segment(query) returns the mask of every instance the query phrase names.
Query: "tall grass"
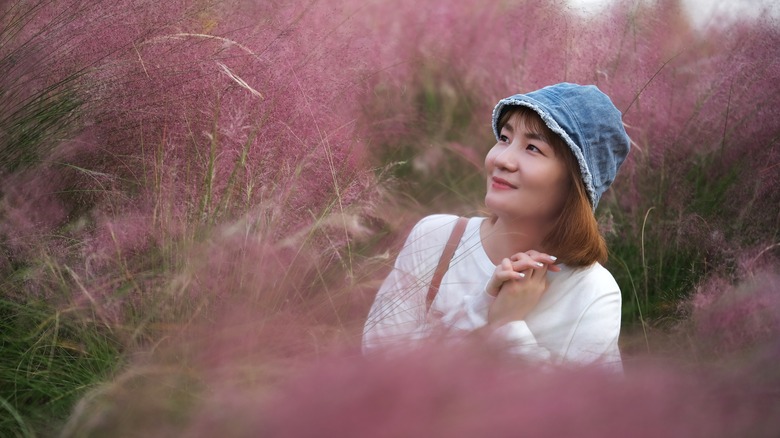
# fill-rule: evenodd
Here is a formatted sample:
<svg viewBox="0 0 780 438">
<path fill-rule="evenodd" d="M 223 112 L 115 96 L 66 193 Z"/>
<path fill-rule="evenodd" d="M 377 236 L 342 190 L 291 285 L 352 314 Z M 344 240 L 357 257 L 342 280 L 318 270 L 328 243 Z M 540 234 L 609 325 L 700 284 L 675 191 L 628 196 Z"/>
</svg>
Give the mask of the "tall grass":
<svg viewBox="0 0 780 438">
<path fill-rule="evenodd" d="M 350 48 L 334 38 L 343 31 L 334 20 L 343 18 L 329 7 L 315 8 L 297 5 L 265 11 L 263 5 L 241 4 L 238 15 L 230 4 L 156 5 L 137 0 L 115 4 L 71 1 L 66 4 L 15 2 L 4 4 L 3 51 L 3 64 L 13 66 L 3 85 L 3 158 L 2 225 L 4 300 L 13 305 L 39 301 L 48 303 L 43 312 L 76 314 L 85 341 L 105 339 L 103 347 L 114 352 L 107 361 L 112 367 L 94 371 L 88 380 L 74 373 L 72 380 L 34 379 L 23 373 L 15 374 L 3 388 L 4 405 L 16 421 L 3 424 L 12 433 L 49 433 L 63 417 L 63 411 L 34 411 L 33 404 L 71 407 L 74 400 L 138 352 L 149 349 L 198 320 L 212 317 L 219 307 L 238 299 L 265 304 L 251 307 L 270 314 L 305 300 L 314 286 L 332 278 L 334 266 L 351 269 L 349 248 L 366 229 L 359 223 L 377 195 L 369 173 L 361 169 L 360 142 L 353 137 L 354 122 L 349 105 L 362 90 L 359 57 L 354 51 L 354 69 L 344 72 L 326 59 Z M 24 366 L 27 346 L 45 342 L 34 334 L 19 343 L 4 343 L 9 370 Z M 247 14 L 266 17 L 268 25 L 234 36 Z M 299 284 L 296 297 L 262 295 L 276 284 Z M 17 69 L 18 59 L 34 65 L 37 58 L 46 60 L 44 72 Z M 51 361 L 51 375 L 69 371 L 70 362 Z M 288 56 L 311 39 L 316 39 L 304 58 Z M 72 106 L 61 106 L 57 89 L 66 89 Z M 284 263 L 305 265 L 300 275 L 286 269 Z M 19 58 L 19 47 L 30 52 Z M 338 311 L 335 297 L 329 304 Z"/>
<path fill-rule="evenodd" d="M 309 412 L 315 432 L 334 427 L 345 435 L 365 433 L 370 422 L 324 424 L 359 405 L 359 418 L 374 418 L 373 404 L 391 394 L 377 409 L 408 418 L 404 393 L 421 394 L 420 414 L 386 430 L 422 434 L 435 430 L 481 430 L 479 424 L 494 424 L 498 435 L 514 432 L 515 408 L 493 411 L 490 406 L 527 406 L 540 397 L 534 430 L 554 431 L 553 405 L 563 393 L 575 394 L 570 415 L 589 431 L 636 430 L 607 411 L 620 408 L 621 418 L 653 418 L 656 434 L 706 430 L 720 435 L 749 431 L 761 437 L 771 432 L 777 400 L 743 371 L 777 384 L 768 364 L 774 353 L 778 214 L 777 118 L 778 30 L 769 22 L 733 21 L 729 26 L 694 29 L 679 14 L 680 2 L 618 2 L 597 18 L 570 15 L 562 2 L 368 2 L 263 2 L 239 1 L 164 3 L 130 0 L 117 3 L 71 1 L 65 2 L 6 2 L 1 12 L 0 63 L 8 73 L 0 79 L 0 223 L 3 341 L 2 429 L 16 435 L 102 436 L 107 434 L 188 435 L 310 432 L 289 427 L 295 412 Z M 593 386 L 576 384 L 579 374 L 561 374 L 562 380 L 517 380 L 519 387 L 475 378 L 515 369 L 490 352 L 476 364 L 439 351 L 383 363 L 355 358 L 362 319 L 406 229 L 421 214 L 446 211 L 472 215 L 483 207 L 482 157 L 491 144 L 490 109 L 500 97 L 563 80 L 598 84 L 622 110 L 636 147 L 597 213 L 612 247 L 610 267 L 623 289 L 625 327 L 664 328 L 663 336 L 643 340 L 643 349 L 668 354 L 716 377 L 719 385 L 697 378 L 683 391 L 669 388 L 688 377 L 683 370 L 650 367 L 644 377 L 632 344 L 626 359 L 634 381 L 622 386 L 594 377 Z M 609 393 L 602 412 L 584 402 L 598 389 Z M 323 411 L 322 396 L 344 390 L 347 395 Z M 671 404 L 701 414 L 686 418 L 665 407 Z M 731 403 L 747 406 L 730 416 L 717 417 Z M 649 395 L 650 405 L 627 403 Z M 462 376 L 462 384 L 449 391 L 454 376 Z"/>
<path fill-rule="evenodd" d="M 87 390 L 96 386 L 112 376 L 119 363 L 120 346 L 116 339 L 95 327 L 74 309 L 57 310 L 47 303 L 35 302 L 18 303 L 4 298 L 0 302 L 0 342 L 3 352 L 0 362 L 0 390 L 3 415 L 0 415 L 0 429 L 6 432 L 13 431 L 20 436 L 36 436 L 37 432 L 47 435 L 54 434 L 70 413 L 73 406 Z"/>
</svg>

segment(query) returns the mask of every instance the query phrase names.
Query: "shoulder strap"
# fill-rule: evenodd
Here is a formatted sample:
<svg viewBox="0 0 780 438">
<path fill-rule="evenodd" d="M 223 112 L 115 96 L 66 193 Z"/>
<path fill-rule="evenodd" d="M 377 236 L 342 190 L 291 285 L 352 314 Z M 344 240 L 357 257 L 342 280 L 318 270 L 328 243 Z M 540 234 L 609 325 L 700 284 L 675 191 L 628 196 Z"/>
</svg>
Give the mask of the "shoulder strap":
<svg viewBox="0 0 780 438">
<path fill-rule="evenodd" d="M 459 217 L 445 246 L 434 274 L 426 298 L 426 313 L 430 308 L 437 294 L 443 277 L 449 267 L 450 262 L 465 230 L 469 219 L 465 217 Z"/>
</svg>

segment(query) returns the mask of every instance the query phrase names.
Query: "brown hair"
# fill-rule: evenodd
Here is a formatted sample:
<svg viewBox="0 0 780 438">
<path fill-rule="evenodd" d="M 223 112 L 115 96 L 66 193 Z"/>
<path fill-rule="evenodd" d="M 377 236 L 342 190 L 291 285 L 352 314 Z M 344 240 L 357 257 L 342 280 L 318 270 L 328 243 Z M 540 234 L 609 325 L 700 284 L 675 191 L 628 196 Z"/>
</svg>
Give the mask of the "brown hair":
<svg viewBox="0 0 780 438">
<path fill-rule="evenodd" d="M 536 112 L 524 106 L 513 106 L 502 112 L 498 122 L 499 131 L 515 113 L 519 115 L 528 129 L 548 140 L 557 155 L 562 157 L 569 174 L 569 194 L 551 232 L 544 238 L 542 244 L 548 253 L 557 256 L 559 261 L 569 266 L 576 267 L 587 266 L 596 262 L 605 263 L 608 255 L 606 243 L 599 231 L 597 222 L 590 203 L 576 158 L 564 140 L 548 128 Z"/>
</svg>

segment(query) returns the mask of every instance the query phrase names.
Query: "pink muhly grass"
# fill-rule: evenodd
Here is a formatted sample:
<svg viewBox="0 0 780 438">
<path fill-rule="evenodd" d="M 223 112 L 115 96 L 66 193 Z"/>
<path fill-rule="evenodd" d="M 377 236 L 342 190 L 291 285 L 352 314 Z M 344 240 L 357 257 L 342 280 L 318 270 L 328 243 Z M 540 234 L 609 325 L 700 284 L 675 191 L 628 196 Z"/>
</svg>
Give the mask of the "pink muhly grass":
<svg viewBox="0 0 780 438">
<path fill-rule="evenodd" d="M 365 11 L 366 20 L 383 17 L 377 30 L 389 40 L 377 57 L 387 68 L 387 79 L 377 74 L 377 88 L 389 92 L 377 95 L 376 112 L 368 122 L 381 135 L 387 135 L 388 148 L 398 141 L 415 143 L 404 136 L 429 136 L 416 142 L 425 148 L 431 139 L 438 142 L 464 139 L 486 141 L 486 145 L 468 144 L 482 151 L 489 146 L 489 111 L 497 98 L 560 81 L 598 84 L 626 114 L 626 121 L 637 146 L 628 165 L 645 156 L 653 168 L 673 166 L 691 161 L 680 158 L 718 149 L 732 137 L 732 130 L 746 123 L 761 128 L 770 139 L 776 127 L 770 105 L 760 105 L 760 114 L 752 104 L 776 100 L 769 83 L 776 75 L 774 49 L 775 29 L 760 23 L 733 23 L 726 28 L 713 27 L 699 33 L 684 18 L 681 3 L 673 0 L 650 4 L 631 1 L 618 2 L 599 17 L 585 19 L 568 14 L 557 2 L 526 3 L 489 7 L 467 4 L 394 3 L 397 12 L 391 13 L 378 4 Z M 440 114 L 426 114 L 421 106 L 422 97 L 438 100 Z M 449 119 L 460 105 L 472 112 L 457 122 L 470 124 L 466 130 Z M 667 174 L 680 179 L 686 169 L 672 169 Z M 394 86 L 403 86 L 403 92 L 391 92 Z M 473 136 L 472 131 L 483 131 L 483 136 Z"/>
<path fill-rule="evenodd" d="M 21 194 L 3 198 L 12 217 L 25 218 L 43 231 L 35 236 L 62 230 L 78 244 L 55 259 L 70 266 L 90 295 L 120 306 L 124 299 L 132 309 L 144 301 L 158 302 L 157 291 L 171 289 L 164 284 L 188 257 L 192 241 L 206 240 L 212 226 L 237 220 L 260 224 L 265 247 L 312 239 L 336 258 L 349 245 L 354 231 L 349 218 L 363 215 L 376 197 L 372 176 L 364 166 L 361 141 L 355 137 L 354 101 L 363 92 L 360 50 L 349 43 L 349 27 L 341 11 L 325 5 L 286 8 L 278 5 L 261 13 L 273 24 L 239 31 L 251 6 L 245 4 L 238 15 L 227 2 L 213 8 L 189 9 L 184 5 L 151 6 L 141 0 L 109 5 L 73 2 L 79 15 L 68 15 L 69 9 L 41 4 L 34 25 L 48 27 L 55 16 L 67 19 L 57 34 L 69 37 L 62 50 L 50 56 L 55 75 L 79 70 L 78 97 L 85 102 L 82 141 L 63 144 L 52 156 L 60 160 L 47 175 L 31 173 L 25 178 L 47 180 L 14 188 Z M 52 205 L 61 205 L 59 214 L 48 214 L 44 223 L 22 212 L 22 200 L 33 195 L 33 187 L 48 183 Z M 26 225 L 18 221 L 4 223 L 3 232 L 12 237 Z M 51 44 L 50 34 L 30 31 L 29 38 Z M 223 287 L 223 294 L 240 293 L 241 288 Z M 36 263 L 32 256 L 15 255 L 26 262 Z M 167 260 L 155 268 L 149 260 Z"/>
<path fill-rule="evenodd" d="M 779 383 L 771 359 L 727 371 L 700 369 L 684 371 L 658 362 L 637 366 L 625 377 L 607 375 L 593 369 L 535 369 L 482 346 L 469 345 L 458 348 L 425 347 L 403 354 L 360 357 L 354 352 L 335 354 L 325 347 L 316 355 L 289 346 L 315 343 L 312 328 L 306 319 L 279 315 L 262 323 L 239 318 L 224 331 L 198 332 L 199 337 L 173 343 L 156 353 L 156 361 L 141 361 L 116 382 L 81 406 L 70 424 L 71 431 L 113 433 L 143 432 L 147 436 L 178 434 L 189 436 L 211 436 L 220 433 L 236 436 L 306 437 L 311 436 L 486 436 L 511 437 L 520 434 L 538 436 L 667 436 L 722 437 L 746 435 L 769 438 L 777 432 L 778 397 L 766 388 Z"/>
<path fill-rule="evenodd" d="M 42 169 L 38 171 L 49 178 L 26 178 L 20 175 L 3 178 L 4 192 L 0 204 L 0 209 L 3 213 L 3 219 L 0 223 L 0 233 L 6 237 L 5 242 L 9 251 L 16 253 L 21 258 L 36 255 L 34 249 L 38 249 L 37 241 L 46 238 L 51 229 L 62 222 L 67 216 L 66 206 L 57 198 L 56 193 L 59 188 L 58 183 L 50 177 L 56 173 L 48 169 Z"/>
<path fill-rule="evenodd" d="M 772 154 L 772 148 L 765 147 L 778 132 L 773 102 L 780 97 L 765 81 L 772 81 L 779 73 L 774 52 L 777 32 L 769 27 L 746 23 L 726 29 L 712 29 L 692 47 L 680 47 L 642 92 L 626 115 L 626 122 L 634 128 L 632 135 L 638 146 L 630 162 L 638 161 L 647 180 L 631 181 L 648 196 L 664 195 L 664 203 L 656 206 L 673 211 L 685 210 L 698 195 L 708 202 L 716 202 L 731 212 L 722 217 L 753 218 L 740 223 L 740 227 L 756 220 L 765 221 L 754 207 L 752 199 L 779 174 L 770 168 L 755 175 L 756 179 L 739 179 L 734 182 L 729 192 L 741 192 L 742 196 L 728 196 L 721 199 L 705 199 L 709 194 L 702 192 L 691 175 L 702 172 L 707 181 L 727 180 L 735 165 L 746 168 L 767 168 L 766 161 Z M 655 200 L 645 198 L 639 205 L 622 202 L 623 207 L 644 212 Z M 664 178 L 659 180 L 657 175 L 662 170 Z M 625 184 L 617 184 L 621 190 Z"/>
<path fill-rule="evenodd" d="M 229 414 L 232 405 L 247 407 L 303 366 L 335 351 L 354 350 L 358 330 L 352 294 L 336 281 L 311 281 L 329 273 L 326 261 L 304 255 L 296 257 L 293 248 L 272 248 L 255 238 L 242 244 L 233 239 L 234 246 L 221 245 L 208 255 L 208 260 L 193 260 L 193 269 L 198 273 L 176 281 L 183 286 L 178 304 L 158 310 L 178 313 L 174 318 L 153 321 L 147 331 L 156 335 L 153 347 L 135 355 L 122 373 L 83 399 L 70 418 L 67 436 L 76 436 L 80 433 L 124 433 L 129 430 L 149 436 L 180 434 L 198 421 L 201 409 Z M 227 429 L 244 427 L 243 419 Z"/>
<path fill-rule="evenodd" d="M 596 83 L 623 109 L 637 147 L 605 207 L 617 201 L 615 236 L 636 241 L 650 207 L 665 211 L 648 239 L 676 250 L 700 244 L 728 265 L 729 252 L 744 245 L 722 231 L 735 215 L 755 242 L 773 239 L 778 174 L 776 140 L 777 31 L 750 25 L 708 30 L 700 36 L 674 17 L 675 2 L 620 2 L 604 17 L 584 22 L 557 8 L 559 1 L 483 5 L 479 2 L 314 3 L 223 2 L 202 10 L 130 0 L 117 5 L 80 3 L 83 14 L 62 29 L 73 34 L 63 55 L 40 55 L 56 64 L 55 73 L 80 72 L 78 94 L 85 101 L 83 142 L 60 144 L 52 155 L 68 166 L 4 177 L 14 188 L 3 192 L 3 237 L 20 263 L 43 264 L 29 248 L 62 250 L 51 255 L 52 274 L 26 283 L 32 294 L 62 271 L 60 287 L 78 296 L 71 301 L 94 311 L 128 339 L 127 345 L 149 347 L 151 357 L 139 359 L 86 409 L 74 412 L 74 422 L 96 431 L 123 429 L 167 436 L 185 430 L 190 435 L 339 435 L 429 436 L 444 430 L 449 435 L 588 435 L 772 436 L 778 404 L 748 375 L 691 375 L 667 369 L 635 366 L 624 383 L 588 370 L 539 373 L 485 352 L 422 350 L 404 357 L 356 358 L 355 345 L 368 302 L 363 290 L 377 290 L 379 274 L 360 270 L 365 261 L 357 247 L 377 226 L 379 190 L 365 160 L 369 154 L 402 143 L 416 151 L 418 168 L 433 175 L 447 165 L 441 150 L 465 158 L 471 172 L 491 141 L 489 114 L 497 98 L 562 80 Z M 754 373 L 773 384 L 771 336 L 777 329 L 771 308 L 777 279 L 769 275 L 746 285 L 746 298 L 725 283 L 697 290 L 692 319 L 701 342 L 724 356 L 754 346 L 765 358 L 752 364 Z M 741 166 L 758 169 L 758 177 L 739 179 L 722 194 L 712 194 L 711 204 L 730 214 L 686 209 L 696 200 L 695 191 L 727 176 L 732 160 L 746 149 Z M 349 359 L 324 359 L 344 341 L 350 350 Z M 393 211 L 388 221 L 399 227 L 405 212 Z M 51 235 L 61 232 L 71 245 L 55 245 Z"/>
<path fill-rule="evenodd" d="M 763 408 L 751 399 L 758 388 L 733 386 L 734 378 L 713 375 L 701 376 L 659 367 L 645 367 L 626 379 L 601 374 L 593 370 L 550 370 L 545 372 L 500 359 L 483 349 L 445 350 L 433 348 L 398 356 L 337 359 L 325 359 L 297 373 L 271 393 L 235 390 L 219 393 L 199 410 L 187 433 L 203 437 L 226 429 L 235 436 L 253 436 L 257 435 L 285 437 L 330 436 L 464 436 L 486 435 L 504 437 L 521 435 L 544 436 L 731 436 L 742 433 L 770 436 L 777 425 L 773 415 L 778 406 Z"/>
<path fill-rule="evenodd" d="M 696 343 L 695 349 L 727 358 L 741 353 L 756 354 L 775 344 L 780 332 L 780 280 L 777 273 L 777 267 L 770 265 L 768 269 L 749 270 L 736 284 L 721 276 L 712 276 L 697 288 L 689 303 L 690 313 L 690 323 Z"/>
<path fill-rule="evenodd" d="M 769 82 L 776 76 L 772 42 L 776 33 L 771 27 L 752 23 L 737 23 L 725 28 L 713 27 L 700 34 L 684 18 L 680 2 L 668 1 L 651 4 L 627 1 L 614 4 L 601 17 L 583 18 L 569 14 L 558 2 L 524 3 L 485 7 L 467 2 L 456 6 L 442 3 L 394 3 L 392 13 L 379 4 L 369 7 L 360 15 L 379 22 L 377 31 L 389 40 L 376 57 L 388 69 L 372 78 L 377 92 L 367 106 L 366 123 L 383 151 L 407 145 L 415 154 L 416 171 L 424 181 L 438 179 L 448 169 L 435 161 L 450 144 L 467 146 L 481 156 L 490 144 L 489 112 L 497 98 L 560 81 L 595 83 L 611 96 L 619 108 L 625 111 L 629 132 L 637 144 L 613 192 L 621 202 L 621 209 L 640 219 L 661 195 L 666 198 L 662 205 L 681 209 L 690 204 L 691 189 L 671 190 L 688 183 L 693 156 L 702 156 L 721 149 L 739 151 L 743 136 L 733 136 L 732 131 L 752 120 L 770 142 L 777 130 L 772 105 L 760 105 L 761 113 L 752 114 L 756 107 L 750 103 L 776 101 Z M 738 190 L 753 191 L 751 184 L 736 184 Z M 768 169 L 761 177 L 771 179 L 779 173 Z M 761 164 L 769 149 L 756 151 Z M 716 165 L 707 179 L 718 179 Z M 660 179 L 652 169 L 663 169 L 664 177 Z M 736 203 L 733 210 L 741 210 L 743 205 Z M 732 159 L 724 154 L 724 164 Z"/>
<path fill-rule="evenodd" d="M 214 222 L 223 215 L 236 217 L 260 202 L 277 202 L 286 212 L 277 221 L 280 232 L 293 231 L 309 222 L 322 210 L 332 208 L 336 198 L 342 209 L 363 196 L 368 177 L 360 169 L 361 147 L 352 134 L 354 125 L 349 104 L 361 89 L 354 72 L 344 70 L 334 60 L 356 60 L 358 55 L 326 35 L 307 44 L 295 30 L 308 24 L 309 16 L 317 16 L 317 8 L 303 11 L 290 25 L 293 29 L 258 28 L 244 35 L 232 31 L 233 21 L 211 28 L 209 35 L 196 30 L 162 34 L 139 41 L 123 63 L 107 66 L 97 79 L 109 86 L 96 97 L 106 103 L 100 107 L 103 134 L 113 143 L 112 152 L 139 160 L 129 170 L 133 179 L 143 178 L 144 189 L 163 202 L 154 207 L 201 222 Z M 327 58 L 319 53 L 323 45 L 328 48 Z M 109 161 L 112 170 L 125 168 Z M 124 138 L 129 128 L 136 136 Z M 291 52 L 287 44 L 299 49 Z M 285 15 L 283 9 L 272 12 Z"/>
<path fill-rule="evenodd" d="M 83 405 L 72 420 L 73 429 L 85 432 L 124 433 L 131 430 L 153 437 L 173 433 L 189 436 L 212 436 L 218 432 L 236 436 L 456 436 L 516 436 L 520 433 L 536 436 L 680 436 L 723 437 L 745 435 L 770 438 L 777 431 L 779 407 L 777 395 L 766 389 L 776 386 L 780 377 L 774 369 L 777 351 L 765 350 L 767 356 L 728 370 L 715 370 L 702 366 L 684 371 L 662 362 L 636 364 L 625 377 L 605 374 L 595 369 L 537 369 L 482 345 L 466 344 L 457 348 L 428 345 L 407 353 L 361 357 L 353 348 L 345 350 L 327 342 L 338 337 L 319 329 L 306 315 L 283 312 L 271 317 L 254 317 L 239 310 L 231 321 L 215 320 L 216 324 L 160 346 L 153 360 L 141 360 L 101 394 Z"/>
</svg>

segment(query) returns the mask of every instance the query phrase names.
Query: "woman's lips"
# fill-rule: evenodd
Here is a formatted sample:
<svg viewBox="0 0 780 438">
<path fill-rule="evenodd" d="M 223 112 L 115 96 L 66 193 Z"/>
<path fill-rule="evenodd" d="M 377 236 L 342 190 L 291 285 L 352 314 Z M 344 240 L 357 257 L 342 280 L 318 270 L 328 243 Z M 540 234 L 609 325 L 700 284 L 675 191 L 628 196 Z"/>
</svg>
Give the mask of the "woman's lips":
<svg viewBox="0 0 780 438">
<path fill-rule="evenodd" d="M 497 177 L 492 177 L 492 182 L 491 186 L 496 189 L 516 189 L 517 187 L 511 184 L 507 181 L 501 178 Z"/>
</svg>

